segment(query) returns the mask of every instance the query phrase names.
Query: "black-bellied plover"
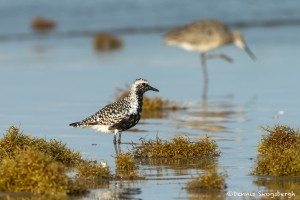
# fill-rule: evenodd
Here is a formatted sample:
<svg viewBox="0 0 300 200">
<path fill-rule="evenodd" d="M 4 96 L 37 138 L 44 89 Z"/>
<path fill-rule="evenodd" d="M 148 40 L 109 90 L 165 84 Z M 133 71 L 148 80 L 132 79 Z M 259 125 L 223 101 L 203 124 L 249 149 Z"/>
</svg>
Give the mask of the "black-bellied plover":
<svg viewBox="0 0 300 200">
<path fill-rule="evenodd" d="M 143 99 L 143 94 L 150 90 L 158 92 L 159 90 L 150 86 L 148 82 L 144 79 L 136 79 L 131 88 L 129 95 L 124 98 L 106 106 L 94 114 L 86 118 L 79 122 L 71 123 L 70 126 L 78 128 L 78 127 L 89 128 L 95 129 L 96 131 L 108 133 L 114 133 L 114 139 L 113 141 L 116 145 L 116 138 L 118 134 L 118 143 L 121 144 L 121 133 L 126 130 L 134 126 L 138 123 L 140 119 L 140 115 L 142 111 Z"/>
<path fill-rule="evenodd" d="M 203 72 L 204 76 L 204 88 L 203 95 L 205 99 L 206 97 L 208 82 L 208 73 L 206 67 L 206 59 L 215 58 L 222 58 L 230 62 L 233 60 L 225 54 L 206 55 L 206 52 L 220 47 L 225 45 L 232 44 L 236 45 L 236 46 L 245 50 L 253 60 L 256 59 L 254 55 L 246 44 L 242 34 L 237 31 L 232 31 L 219 21 L 215 20 L 199 20 L 182 27 L 172 30 L 165 34 L 165 41 L 167 45 L 171 45 L 178 46 L 186 50 L 191 51 L 195 51 L 200 52 L 201 56 Z"/>
</svg>

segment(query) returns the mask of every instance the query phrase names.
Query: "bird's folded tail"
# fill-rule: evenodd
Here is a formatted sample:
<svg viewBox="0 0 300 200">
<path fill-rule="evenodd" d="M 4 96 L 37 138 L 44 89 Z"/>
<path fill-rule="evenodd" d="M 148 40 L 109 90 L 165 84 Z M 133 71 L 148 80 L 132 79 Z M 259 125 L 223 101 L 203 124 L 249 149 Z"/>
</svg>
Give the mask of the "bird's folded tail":
<svg viewBox="0 0 300 200">
<path fill-rule="evenodd" d="M 81 123 L 79 122 L 75 122 L 68 125 L 76 128 L 77 127 L 81 127 Z"/>
</svg>

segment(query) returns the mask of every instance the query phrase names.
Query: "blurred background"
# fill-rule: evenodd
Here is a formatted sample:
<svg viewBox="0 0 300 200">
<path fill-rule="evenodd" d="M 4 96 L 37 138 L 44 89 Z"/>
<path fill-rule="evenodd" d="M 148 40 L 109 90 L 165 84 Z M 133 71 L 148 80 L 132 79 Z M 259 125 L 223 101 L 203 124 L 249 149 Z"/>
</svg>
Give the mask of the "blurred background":
<svg viewBox="0 0 300 200">
<path fill-rule="evenodd" d="M 235 191 L 256 191 L 257 187 L 254 182 L 255 177 L 249 176 L 256 154 L 256 148 L 262 132 L 258 127 L 280 123 L 298 127 L 300 110 L 299 103 L 300 96 L 299 87 L 300 1 L 260 0 L 239 1 L 235 0 L 219 1 L 214 0 L 208 1 L 190 0 L 186 1 L 160 0 L 147 1 L 143 0 L 91 0 L 87 1 L 71 0 L 51 1 L 29 0 L 0 0 L 0 7 L 0 130 L 2 134 L 13 124 L 18 126 L 27 133 L 45 138 L 60 139 L 73 149 L 80 150 L 87 157 L 106 161 L 113 167 L 113 154 L 112 135 L 96 133 L 87 129 L 71 129 L 68 124 L 82 119 L 92 114 L 105 105 L 115 100 L 116 88 L 124 88 L 138 78 L 146 78 L 152 86 L 160 90 L 159 94 L 147 93 L 150 97 L 157 95 L 184 105 L 187 109 L 176 111 L 166 111 L 163 116 L 144 119 L 136 126 L 138 130 L 126 132 L 121 140 L 130 141 L 138 141 L 140 137 L 155 138 L 156 134 L 167 139 L 177 135 L 187 135 L 192 138 L 199 138 L 206 134 L 215 139 L 223 152 L 219 160 L 219 165 L 229 173 L 228 190 Z M 182 26 L 195 20 L 212 18 L 220 20 L 230 28 L 240 30 L 257 58 L 254 63 L 242 50 L 229 45 L 214 52 L 225 53 L 234 59 L 234 63 L 228 63 L 221 60 L 208 61 L 208 71 L 210 78 L 208 100 L 204 105 L 201 98 L 203 80 L 199 54 L 186 52 L 178 48 L 164 45 L 163 35 L 171 29 Z M 181 188 L 186 179 L 199 172 L 191 170 L 179 175 L 174 170 L 162 167 L 162 176 L 166 179 L 130 183 L 130 187 L 142 188 L 140 193 L 132 198 L 185 199 L 190 196 Z M 98 47 L 96 37 L 100 33 L 105 33 L 114 38 L 112 47 L 106 45 Z M 151 167 L 140 167 L 149 175 L 157 176 Z M 111 185 L 107 188 L 96 190 L 100 193 L 104 190 L 114 190 L 119 186 Z M 170 176 L 178 179 L 169 180 Z"/>
</svg>

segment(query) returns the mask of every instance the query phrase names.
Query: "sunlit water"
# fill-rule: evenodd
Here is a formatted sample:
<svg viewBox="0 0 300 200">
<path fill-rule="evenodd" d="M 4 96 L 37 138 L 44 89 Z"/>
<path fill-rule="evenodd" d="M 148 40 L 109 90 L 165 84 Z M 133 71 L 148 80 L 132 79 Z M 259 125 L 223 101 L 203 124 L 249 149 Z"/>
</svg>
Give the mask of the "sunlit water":
<svg viewBox="0 0 300 200">
<path fill-rule="evenodd" d="M 100 54 L 93 51 L 91 37 L 63 38 L 54 37 L 16 41 L 4 41 L 0 43 L 0 89 L 1 93 L 0 122 L 0 130 L 2 134 L 12 124 L 19 126 L 26 133 L 48 139 L 53 138 L 61 140 L 70 148 L 81 151 L 85 157 L 105 161 L 114 171 L 114 148 L 112 143 L 113 135 L 96 133 L 88 129 L 73 129 L 68 126 L 69 123 L 80 120 L 92 114 L 108 103 L 114 101 L 115 87 L 123 87 L 140 77 L 146 78 L 152 86 L 160 90 L 159 94 L 148 92 L 148 96 L 158 95 L 178 102 L 188 106 L 188 109 L 175 112 L 168 112 L 164 119 L 143 119 L 136 127 L 140 132 L 127 131 L 122 138 L 123 142 L 139 142 L 140 137 L 153 138 L 157 135 L 164 139 L 169 139 L 177 135 L 185 135 L 195 140 L 207 134 L 217 141 L 222 153 L 218 161 L 221 170 L 228 172 L 227 191 L 248 192 L 258 192 L 258 187 L 254 182 L 257 178 L 249 175 L 255 163 L 257 145 L 263 133 L 259 126 L 274 125 L 278 123 L 299 127 L 299 103 L 300 95 L 298 87 L 300 70 L 299 61 L 300 26 L 284 26 L 271 28 L 250 28 L 244 30 L 247 42 L 258 58 L 254 63 L 241 49 L 233 47 L 225 47 L 216 52 L 225 52 L 236 60 L 233 64 L 218 60 L 208 61 L 209 81 L 208 100 L 205 105 L 201 99 L 203 79 L 200 64 L 200 56 L 196 53 L 189 53 L 177 48 L 164 46 L 161 32 L 150 34 L 120 35 L 125 47 L 118 51 Z M 125 191 L 128 197 L 134 199 L 185 199 L 191 197 L 184 188 L 187 181 L 202 170 L 190 169 L 183 171 L 165 166 L 140 165 L 140 171 L 145 174 L 146 180 L 134 182 L 122 182 L 114 181 L 106 188 L 92 191 L 91 198 L 103 199 L 110 195 L 117 198 Z M 244 20 L 253 20 L 256 12 L 261 13 L 260 19 L 272 19 L 271 15 L 255 8 L 244 9 L 244 5 L 234 4 L 236 8 L 229 7 L 225 9 L 217 8 L 215 16 L 197 11 L 202 6 L 194 2 L 195 6 L 187 6 L 186 11 L 181 19 L 175 11 L 182 5 L 174 5 L 168 1 L 172 9 L 157 16 L 164 17 L 165 21 L 156 19 L 157 15 L 146 12 L 144 25 L 172 25 L 203 17 L 222 17 L 228 21 L 234 21 L 236 17 L 231 11 L 242 13 L 236 9 L 240 6 L 246 11 L 239 19 Z M 74 5 L 74 10 L 70 8 L 69 13 L 56 16 L 54 10 L 56 5 L 54 2 L 48 14 L 62 20 L 62 26 L 57 30 L 80 30 L 106 28 L 111 24 L 107 22 L 98 26 L 98 19 L 106 20 L 91 5 L 80 9 Z M 39 13 L 34 9 L 26 10 L 21 2 L 9 3 L 4 1 L 0 5 L 2 10 L 19 5 L 24 11 L 13 18 L 8 12 L 6 22 L 1 16 L 2 34 L 16 34 L 20 32 L 29 32 L 26 23 L 34 16 L 47 11 L 41 3 Z M 117 21 L 113 27 L 141 26 L 140 21 L 134 19 L 135 16 L 141 16 L 146 9 L 155 8 L 157 4 L 144 3 L 123 5 L 128 12 L 126 5 L 136 6 L 141 9 L 123 19 L 122 9 L 107 3 L 118 15 L 111 19 Z M 92 9 L 92 22 L 78 25 L 68 17 L 76 12 Z M 274 18 L 282 18 L 290 10 L 289 17 L 300 17 L 298 11 L 293 13 L 294 5 L 286 4 L 271 9 L 280 10 Z M 82 22 L 88 21 L 83 13 L 75 18 Z M 15 28 L 12 24 L 17 21 L 22 25 L 20 29 Z M 122 145 L 123 151 L 129 149 L 130 145 Z M 163 13 L 162 8 L 156 12 Z M 173 17 L 177 19 L 173 24 Z M 18 21 L 20 15 L 22 20 Z"/>
</svg>

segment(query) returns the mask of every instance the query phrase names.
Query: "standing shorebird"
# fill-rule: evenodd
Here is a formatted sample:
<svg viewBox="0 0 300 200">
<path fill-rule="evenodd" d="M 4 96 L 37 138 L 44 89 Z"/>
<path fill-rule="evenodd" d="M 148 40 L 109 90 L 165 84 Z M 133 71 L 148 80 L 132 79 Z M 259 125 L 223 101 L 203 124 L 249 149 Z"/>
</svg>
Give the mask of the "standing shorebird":
<svg viewBox="0 0 300 200">
<path fill-rule="evenodd" d="M 208 74 L 206 66 L 206 59 L 221 58 L 226 60 L 232 62 L 231 58 L 224 54 L 206 55 L 206 52 L 229 44 L 233 44 L 240 48 L 244 49 L 254 61 L 255 57 L 254 55 L 246 44 L 242 34 L 237 31 L 232 31 L 220 22 L 216 20 L 200 20 L 189 24 L 183 27 L 172 30 L 165 34 L 165 41 L 167 45 L 171 45 L 178 46 L 188 51 L 195 51 L 200 52 L 201 56 L 203 72 L 204 76 L 204 85 L 203 98 L 206 99 L 207 90 L 208 84 Z"/>
<path fill-rule="evenodd" d="M 106 106 L 94 114 L 86 118 L 79 122 L 71 123 L 70 126 L 78 128 L 78 127 L 89 128 L 95 129 L 96 131 L 108 133 L 114 133 L 114 138 L 113 142 L 116 146 L 116 137 L 118 134 L 118 144 L 122 143 L 121 142 L 121 133 L 126 130 L 134 126 L 138 123 L 140 119 L 140 115 L 142 111 L 143 99 L 143 94 L 150 90 L 158 92 L 159 90 L 150 86 L 148 82 L 144 79 L 136 79 L 131 88 L 129 95 L 113 103 Z"/>
</svg>

